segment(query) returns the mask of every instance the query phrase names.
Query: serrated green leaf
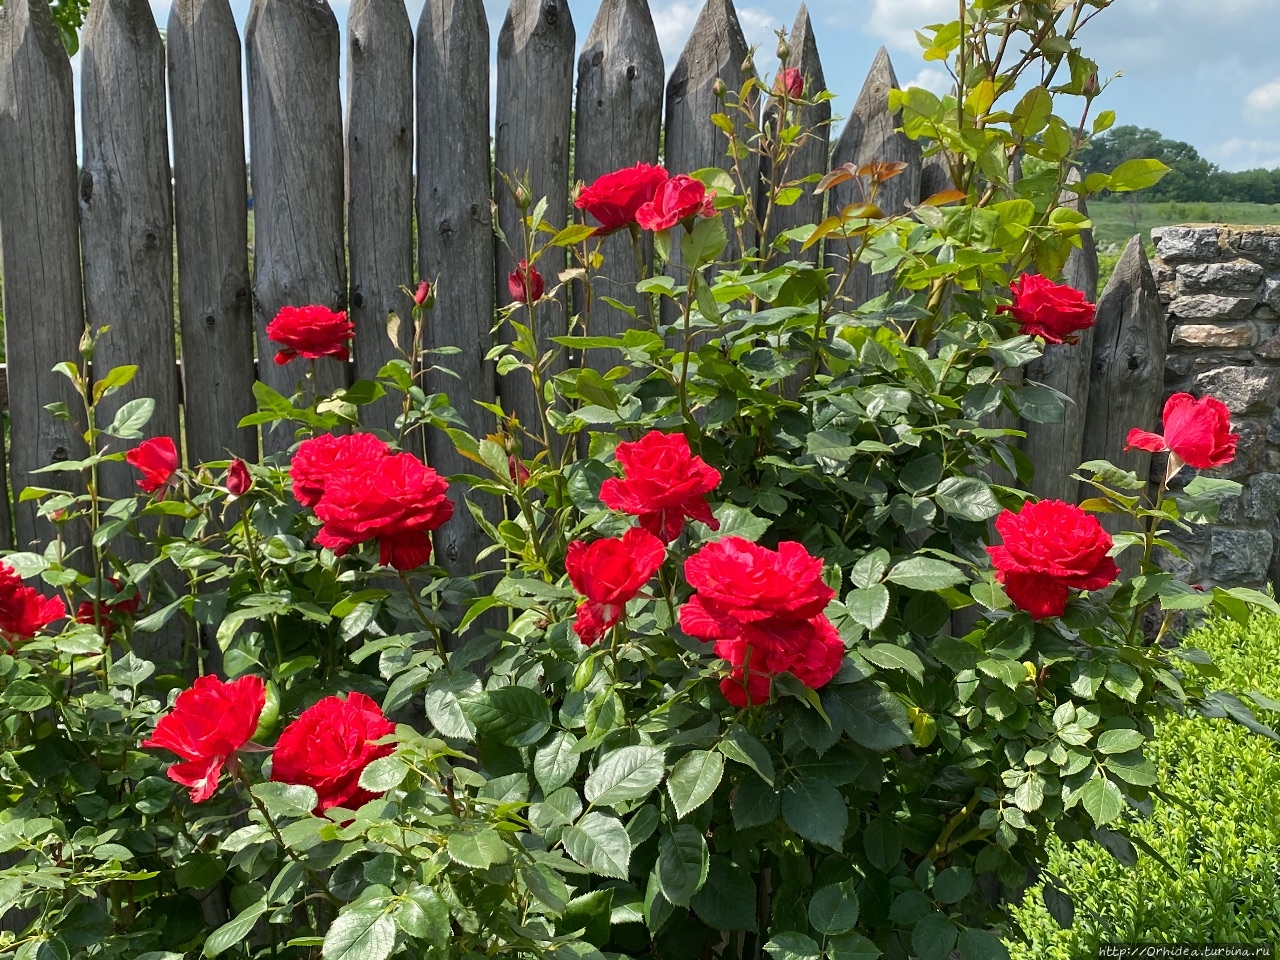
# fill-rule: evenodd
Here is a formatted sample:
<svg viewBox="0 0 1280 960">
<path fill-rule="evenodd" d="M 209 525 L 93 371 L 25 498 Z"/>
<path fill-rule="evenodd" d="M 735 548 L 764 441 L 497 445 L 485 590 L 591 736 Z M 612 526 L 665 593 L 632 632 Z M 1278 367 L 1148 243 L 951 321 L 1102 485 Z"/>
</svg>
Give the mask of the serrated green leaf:
<svg viewBox="0 0 1280 960">
<path fill-rule="evenodd" d="M 668 777 L 667 789 L 680 819 L 699 807 L 713 795 L 721 780 L 723 773 L 723 759 L 720 753 L 698 750 L 688 753 L 678 761 Z"/>
<path fill-rule="evenodd" d="M 655 870 L 660 888 L 664 897 L 674 905 L 688 907 L 692 898 L 707 879 L 710 860 L 705 838 L 697 827 L 689 824 L 678 824 L 673 832 L 662 836 Z"/>
<path fill-rule="evenodd" d="M 644 798 L 660 784 L 665 771 L 663 750 L 651 746 L 635 745 L 620 748 L 605 755 L 588 777 L 584 787 L 584 795 L 588 802 L 600 806 L 611 806 L 622 802 Z"/>
</svg>

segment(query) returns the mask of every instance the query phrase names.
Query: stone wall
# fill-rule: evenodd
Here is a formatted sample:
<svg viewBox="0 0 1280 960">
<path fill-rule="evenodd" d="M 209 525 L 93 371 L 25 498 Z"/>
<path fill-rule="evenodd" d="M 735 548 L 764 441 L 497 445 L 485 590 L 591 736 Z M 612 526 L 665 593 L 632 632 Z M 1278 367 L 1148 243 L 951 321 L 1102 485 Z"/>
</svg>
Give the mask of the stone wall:
<svg viewBox="0 0 1280 960">
<path fill-rule="evenodd" d="M 1243 483 L 1242 496 L 1222 506 L 1217 527 L 1203 528 L 1181 540 L 1191 565 L 1181 571 L 1206 584 L 1262 586 L 1269 581 L 1280 583 L 1280 370 L 1280 227 L 1227 227 L 1216 225 L 1188 225 L 1153 230 L 1158 256 L 1153 266 L 1167 317 L 1170 344 L 1166 360 L 1165 393 L 1186 392 L 1217 397 L 1230 408 L 1234 427 L 1242 435 L 1234 463 L 1212 474 Z"/>
</svg>

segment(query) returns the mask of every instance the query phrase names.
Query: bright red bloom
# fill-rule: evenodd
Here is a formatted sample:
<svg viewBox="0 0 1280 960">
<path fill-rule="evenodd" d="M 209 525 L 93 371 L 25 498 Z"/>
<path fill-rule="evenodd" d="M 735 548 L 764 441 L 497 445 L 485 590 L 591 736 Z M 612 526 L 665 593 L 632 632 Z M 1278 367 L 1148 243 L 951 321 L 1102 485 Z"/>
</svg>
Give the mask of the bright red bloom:
<svg viewBox="0 0 1280 960">
<path fill-rule="evenodd" d="M 1095 326 L 1096 306 L 1087 300 L 1082 292 L 1066 285 L 1056 284 L 1041 275 L 1023 274 L 1009 286 L 1014 299 L 1013 304 L 999 307 L 997 312 L 1010 314 L 1021 323 L 1021 333 L 1030 336 L 1041 336 L 1048 344 L 1078 343 L 1077 332 Z"/>
<path fill-rule="evenodd" d="M 242 496 L 253 487 L 253 479 L 245 462 L 238 458 L 234 458 L 228 468 L 225 481 L 229 495 L 237 497 Z"/>
<path fill-rule="evenodd" d="M 797 100 L 803 97 L 805 80 L 799 68 L 786 68 L 781 70 L 775 80 L 774 89 L 774 94 L 778 96 L 785 94 L 790 100 Z"/>
<path fill-rule="evenodd" d="M 7 563 L 0 562 L 0 636 L 11 643 L 29 640 L 50 624 L 65 617 L 67 612 L 65 604 L 61 596 L 46 597 L 32 587 L 25 584 L 19 574 Z"/>
<path fill-rule="evenodd" d="M 410 453 L 400 453 L 377 458 L 333 475 L 325 486 L 323 495 L 315 507 L 316 515 L 324 524 L 314 540 L 340 556 L 356 545 L 377 538 L 380 550 L 380 562 L 401 571 L 413 569 L 423 565 L 431 558 L 431 533 L 452 517 L 454 505 L 446 496 L 448 482 Z"/>
<path fill-rule="evenodd" d="M 266 689 L 262 678 L 247 675 L 229 683 L 212 676 L 204 676 L 197 679 L 191 688 L 179 694 L 171 711 L 159 720 L 151 737 L 140 744 L 145 748 L 163 748 L 175 753 L 186 762 L 172 764 L 166 773 L 170 779 L 189 787 L 192 802 L 200 803 L 214 794 L 224 764 L 233 762 L 233 755 L 254 735 L 266 700 Z"/>
<path fill-rule="evenodd" d="M 331 357 L 343 362 L 350 358 L 349 342 L 355 331 L 354 324 L 348 321 L 345 311 L 336 312 L 322 305 L 311 305 L 301 307 L 285 306 L 266 327 L 267 338 L 282 347 L 275 357 L 275 364 L 283 365 L 300 356 L 307 359 Z"/>
<path fill-rule="evenodd" d="M 1164 436 L 1134 428 L 1129 432 L 1125 450 L 1136 448 L 1154 452 L 1170 451 L 1184 463 L 1196 469 L 1210 469 L 1228 464 L 1234 459 L 1240 435 L 1231 431 L 1230 412 L 1222 402 L 1209 396 L 1198 399 L 1187 393 L 1176 393 L 1166 401 L 1163 412 Z"/>
<path fill-rule="evenodd" d="M 574 629 L 584 644 L 590 646 L 602 637 L 606 631 L 621 619 L 625 606 L 654 575 L 663 563 L 666 553 L 664 544 L 651 533 L 641 528 L 632 527 L 621 538 L 601 539 L 588 545 L 582 541 L 573 541 L 569 544 L 566 559 L 566 570 L 576 591 L 586 598 L 578 605 Z"/>
<path fill-rule="evenodd" d="M 1112 539 L 1094 516 L 1075 505 L 1055 499 L 1025 504 L 1018 514 L 1006 509 L 994 523 L 1004 543 L 986 548 L 997 571 L 997 578 L 1014 604 L 1037 619 L 1063 616 L 1070 589 L 1100 590 L 1117 580 L 1120 570 L 1108 553 L 1113 545 Z"/>
<path fill-rule="evenodd" d="M 697 216 L 712 217 L 715 213 L 714 201 L 715 193 L 707 191 L 704 184 L 689 176 L 681 174 L 670 178 L 657 189 L 652 200 L 640 206 L 637 211 L 636 220 L 641 228 L 655 232 L 670 229 Z"/>
<path fill-rule="evenodd" d="M 720 686 L 727 699 L 736 706 L 755 705 L 767 701 L 772 678 L 787 671 L 811 689 L 821 688 L 838 672 L 844 655 L 844 644 L 823 611 L 835 593 L 822 579 L 822 559 L 811 556 L 799 542 L 782 542 L 776 552 L 737 537 L 727 537 L 707 545 L 685 563 L 686 578 L 697 593 L 679 610 L 680 627 L 692 636 L 715 641 L 715 652 L 734 668 Z"/>
<path fill-rule="evenodd" d="M 292 491 L 296 500 L 304 507 L 314 508 L 323 495 L 327 481 L 339 473 L 389 455 L 391 448 L 374 434 L 355 433 L 338 435 L 326 434 L 301 442 L 291 464 Z"/>
<path fill-rule="evenodd" d="M 180 465 L 180 461 L 176 446 L 172 438 L 166 436 L 144 440 L 136 447 L 126 453 L 124 460 L 143 474 L 143 478 L 137 481 L 137 485 L 144 493 L 153 493 L 167 485 Z"/>
<path fill-rule="evenodd" d="M 421 307 L 428 304 L 432 296 L 433 291 L 432 286 L 429 282 L 424 280 L 419 283 L 415 291 L 413 299 L 416 306 Z"/>
<path fill-rule="evenodd" d="M 601 499 L 611 509 L 637 516 L 642 526 L 669 544 L 679 536 L 687 518 L 697 520 L 717 531 L 720 526 L 704 496 L 720 484 L 720 472 L 691 452 L 687 438 L 682 434 L 667 434 L 654 430 L 635 442 L 625 442 L 618 445 L 615 456 L 623 469 L 624 478 L 608 478 L 601 487 Z"/>
<path fill-rule="evenodd" d="M 377 741 L 394 732 L 396 726 L 385 718 L 376 702 L 362 693 L 352 692 L 343 699 L 337 696 L 326 696 L 304 712 L 282 732 L 274 750 L 271 777 L 272 781 L 313 787 L 318 797 L 316 814 L 336 806 L 354 810 L 378 796 L 359 786 L 360 774 L 374 760 L 394 753 L 392 745 L 377 745 Z"/>
<path fill-rule="evenodd" d="M 600 236 L 612 233 L 635 222 L 639 208 L 653 199 L 656 192 L 670 177 L 663 167 L 640 163 L 635 166 L 605 174 L 581 191 L 574 205 L 592 215 L 600 225 L 595 229 L 595 235 Z"/>
<path fill-rule="evenodd" d="M 508 459 L 508 468 L 511 479 L 518 487 L 523 487 L 528 481 L 530 477 L 530 471 L 521 459 L 511 454 Z"/>
<path fill-rule="evenodd" d="M 528 264 L 526 260 L 520 260 L 516 270 L 510 273 L 508 277 L 509 292 L 513 302 L 527 305 L 536 302 L 541 299 L 545 291 L 545 283 L 543 277 L 535 267 Z"/>
<path fill-rule="evenodd" d="M 76 609 L 75 620 L 83 624 L 94 625 L 96 621 L 101 620 L 101 629 L 105 638 L 109 639 L 114 631 L 115 621 L 119 618 L 136 616 L 142 600 L 140 593 L 135 587 L 131 595 L 125 596 L 121 593 L 122 587 L 121 581 L 113 576 L 105 579 L 117 596 L 113 599 L 86 600 L 80 603 Z"/>
</svg>

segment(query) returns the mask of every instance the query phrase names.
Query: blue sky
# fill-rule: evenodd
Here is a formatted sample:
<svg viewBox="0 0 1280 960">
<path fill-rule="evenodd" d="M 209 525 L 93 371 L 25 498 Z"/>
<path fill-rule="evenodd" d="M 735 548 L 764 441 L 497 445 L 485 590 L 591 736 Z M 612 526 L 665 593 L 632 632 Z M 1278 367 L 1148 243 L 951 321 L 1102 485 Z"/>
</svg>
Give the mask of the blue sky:
<svg viewBox="0 0 1280 960">
<path fill-rule="evenodd" d="M 1280 166 L 1280 59 L 1275 52 L 1280 36 L 1280 0 L 1116 0 L 1088 27 L 1084 48 L 1100 62 L 1104 76 L 1124 71 L 1106 92 L 1104 106 L 1117 110 L 1119 122 L 1155 127 L 1167 136 L 1192 143 L 1205 156 L 1225 169 Z M 919 26 L 955 17 L 956 0 L 808 0 L 829 86 L 837 94 L 836 113 L 847 112 L 878 46 L 888 46 L 900 81 L 940 89 L 946 77 L 923 62 L 913 33 Z M 773 68 L 774 29 L 792 24 L 800 0 L 738 0 L 738 12 L 749 41 L 762 45 L 758 63 L 764 70 Z M 649 0 L 669 70 L 673 66 L 701 7 L 701 0 Z M 600 0 L 570 0 L 579 42 L 585 39 Z M 485 0 L 495 41 L 506 7 L 506 0 Z M 168 0 L 151 0 L 161 27 L 168 17 Z M 233 9 L 241 26 L 248 8 L 248 0 L 233 0 Z M 340 25 L 345 23 L 348 5 L 340 0 L 332 3 Z M 415 25 L 423 0 L 407 0 L 410 15 Z"/>
</svg>

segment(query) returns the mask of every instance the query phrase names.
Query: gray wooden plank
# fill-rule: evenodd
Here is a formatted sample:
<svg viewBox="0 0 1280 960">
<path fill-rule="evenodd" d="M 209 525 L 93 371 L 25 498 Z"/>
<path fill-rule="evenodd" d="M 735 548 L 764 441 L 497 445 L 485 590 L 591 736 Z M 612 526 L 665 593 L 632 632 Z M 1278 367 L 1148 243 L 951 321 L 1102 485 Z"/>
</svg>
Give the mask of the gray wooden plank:
<svg viewBox="0 0 1280 960">
<path fill-rule="evenodd" d="M 576 38 L 568 0 L 511 0 L 498 38 L 495 143 L 496 173 L 527 180 L 531 188 L 530 207 L 547 197 L 546 223 L 557 230 L 566 224 L 569 204 L 569 169 L 573 98 L 573 75 Z M 499 244 L 496 255 L 498 304 L 511 302 L 506 277 L 525 256 L 521 213 L 505 184 L 495 176 L 494 194 L 499 225 L 511 249 Z M 499 382 L 504 408 L 514 412 L 525 427 L 539 435 L 539 402 L 525 373 L 517 371 Z M 563 289 L 556 300 L 542 303 L 533 311 L 538 345 L 543 352 L 557 348 L 548 338 L 568 333 L 567 295 Z M 566 263 L 564 251 L 552 249 L 536 264 L 550 291 Z M 568 358 L 562 353 L 549 372 L 564 368 Z M 517 320 L 527 324 L 530 312 L 521 309 Z"/>
<path fill-rule="evenodd" d="M 494 238 L 490 204 L 489 29 L 482 0 L 427 0 L 417 28 L 417 196 L 419 276 L 438 281 L 435 308 L 427 315 L 426 346 L 433 348 L 453 346 L 461 352 L 430 360 L 455 372 L 456 378 L 435 370 L 426 374 L 427 392 L 446 392 L 473 435 L 481 438 L 497 430 L 496 418 L 475 403 L 497 401 L 495 366 L 485 358 L 492 342 L 495 297 L 494 274 Z M 457 506 L 453 518 L 435 534 L 437 561 L 462 577 L 475 572 L 477 554 L 490 543 L 461 500 L 466 490 L 454 484 L 450 493 Z M 426 440 L 428 462 L 442 474 L 470 473 L 474 465 L 460 456 L 443 431 L 429 431 Z M 490 499 L 490 510 L 501 508 Z"/>
<path fill-rule="evenodd" d="M 98 377 L 117 365 L 136 364 L 139 369 L 134 381 L 101 404 L 100 416 L 105 423 L 124 402 L 141 396 L 155 399 L 155 413 L 145 433 L 179 439 L 178 395 L 172 374 L 176 359 L 173 307 L 173 217 L 167 128 L 164 47 L 147 0 L 98 0 L 91 7 L 82 35 L 82 99 L 83 153 L 80 199 L 83 270 L 87 321 L 99 337 L 94 358 Z M 121 462 L 103 466 L 101 487 L 108 496 L 118 498 L 135 494 L 136 472 Z"/>
<path fill-rule="evenodd" d="M 394 311 L 401 319 L 399 345 L 403 350 L 410 345 L 412 300 L 400 288 L 413 288 L 413 34 L 403 0 L 353 0 L 348 15 L 347 176 L 348 241 L 350 262 L 350 317 L 356 328 L 354 351 L 356 375 L 361 379 L 373 379 L 386 362 L 399 354 L 387 334 L 387 316 Z M 363 426 L 391 431 L 401 410 L 400 397 L 390 396 L 360 410 Z"/>
<path fill-rule="evenodd" d="M 902 214 L 909 204 L 919 203 L 921 188 L 921 150 L 919 144 L 897 131 L 898 115 L 889 111 L 889 91 L 899 86 L 888 52 L 882 46 L 877 54 L 859 96 L 835 146 L 832 161 L 833 168 L 848 163 L 859 165 L 871 162 L 904 162 L 909 165 L 907 171 L 881 185 L 876 203 L 886 215 Z M 854 307 L 885 293 L 893 287 L 893 272 L 873 276 L 868 265 L 858 265 L 846 290 L 846 297 Z M 848 182 L 833 189 L 829 201 L 831 212 L 837 212 L 848 204 L 862 200 L 856 184 Z M 827 265 L 841 273 L 848 263 L 848 254 L 842 241 L 833 241 L 826 244 Z"/>
<path fill-rule="evenodd" d="M 234 456 L 257 458 L 257 430 L 237 427 L 240 419 L 253 412 L 254 339 L 248 263 L 247 192 L 239 35 L 228 0 L 176 0 L 170 12 L 166 37 L 174 160 L 174 203 L 178 266 L 178 305 L 181 339 L 184 408 L 187 449 L 193 463 Z"/>
<path fill-rule="evenodd" d="M 1075 344 L 1048 345 L 1042 357 L 1026 366 L 1026 378 L 1053 387 L 1075 401 L 1066 405 L 1064 424 L 1034 424 L 1023 421 L 1021 428 L 1028 434 L 1020 446 L 1036 468 L 1036 474 L 1030 488 L 1038 497 L 1077 502 L 1078 482 L 1070 478 L 1081 462 L 1087 414 L 1090 402 L 1089 387 L 1095 327 L 1079 332 L 1079 342 Z M 1099 265 L 1095 241 L 1091 230 L 1083 232 L 1081 248 L 1073 250 L 1064 268 L 1063 282 L 1083 292 L 1090 301 L 1096 301 Z M 1083 199 L 1070 193 L 1063 204 L 1087 213 Z M 1073 170 L 1072 179 L 1078 182 L 1079 174 Z"/>
<path fill-rule="evenodd" d="M 302 381 L 310 362 L 301 359 L 282 366 L 273 363 L 275 349 L 265 337 L 265 327 L 283 306 L 321 304 L 340 311 L 346 307 L 347 281 L 343 228 L 343 130 L 339 89 L 339 28 L 326 0 L 254 0 L 249 11 L 245 34 L 247 64 L 251 175 L 254 200 L 254 308 L 262 382 L 287 395 Z M 326 392 L 345 384 L 346 368 L 331 358 L 316 361 L 317 387 Z M 286 448 L 293 438 L 283 430 L 264 431 L 263 446 L 268 454 Z"/>
<path fill-rule="evenodd" d="M 75 359 L 84 324 L 77 195 L 77 161 L 72 70 L 46 0 L 10 0 L 0 7 L 0 273 L 2 277 L 11 436 L 8 466 L 14 497 L 28 485 L 48 482 L 30 472 L 38 467 L 83 456 L 83 444 L 73 425 L 50 417 L 43 406 L 60 401 L 77 410 L 77 401 L 68 381 L 50 370 L 57 361 Z M 16 543 L 23 549 L 52 536 L 52 525 L 38 518 L 36 503 L 29 502 L 14 507 Z"/>
<path fill-rule="evenodd" d="M 575 179 L 589 184 L 604 174 L 641 163 L 657 163 L 659 151 L 665 74 L 663 59 L 647 0 L 604 0 L 578 58 L 575 158 Z M 638 273 L 631 232 L 623 229 L 604 239 L 600 246 L 604 261 L 593 282 L 596 301 L 590 305 L 589 334 L 617 336 L 636 323 L 629 315 L 598 300 L 604 295 L 636 308 L 644 317 L 644 298 L 635 292 Z M 617 351 L 598 351 L 588 357 L 595 368 L 604 371 L 619 363 Z M 652 235 L 641 233 L 642 255 L 651 266 L 653 259 Z M 574 299 L 578 313 L 584 309 L 580 287 Z"/>
</svg>

